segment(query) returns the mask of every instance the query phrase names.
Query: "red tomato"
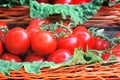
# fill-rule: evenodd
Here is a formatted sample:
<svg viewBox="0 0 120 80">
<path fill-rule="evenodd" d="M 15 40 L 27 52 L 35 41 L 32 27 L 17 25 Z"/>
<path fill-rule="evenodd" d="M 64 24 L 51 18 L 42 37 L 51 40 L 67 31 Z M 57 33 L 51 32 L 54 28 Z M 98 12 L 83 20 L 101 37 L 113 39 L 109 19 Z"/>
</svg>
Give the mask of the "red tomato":
<svg viewBox="0 0 120 80">
<path fill-rule="evenodd" d="M 73 1 L 75 0 L 55 0 L 54 3 L 55 4 L 73 4 Z"/>
<path fill-rule="evenodd" d="M 92 2 L 92 0 L 85 0 L 88 2 L 86 3 Z"/>
<path fill-rule="evenodd" d="M 110 48 L 110 43 L 106 40 L 105 40 L 100 37 L 94 37 L 95 41 L 95 44 L 94 49 L 99 50 L 104 50 Z"/>
<path fill-rule="evenodd" d="M 2 41 L 0 39 L 0 56 L 2 54 L 3 50 Z"/>
<path fill-rule="evenodd" d="M 0 20 L 0 27 L 4 27 L 3 26 L 8 29 L 7 24 L 4 22 Z"/>
<path fill-rule="evenodd" d="M 32 19 L 29 24 L 30 25 L 36 25 L 40 26 L 44 24 L 49 24 L 51 22 L 47 19 L 33 18 L 35 19 Z"/>
<path fill-rule="evenodd" d="M 31 36 L 35 33 L 40 31 L 40 26 L 36 25 L 29 25 L 26 29 L 31 35 Z"/>
<path fill-rule="evenodd" d="M 82 43 L 79 43 L 79 38 L 77 36 L 74 35 L 71 35 L 67 37 L 62 37 L 57 39 L 57 47 L 58 49 L 66 49 L 69 50 L 72 53 L 73 53 L 75 48 L 78 48 L 80 46 L 81 48 L 83 48 L 83 45 L 81 45 Z M 81 45 L 81 46 L 80 45 Z"/>
<path fill-rule="evenodd" d="M 88 2 L 85 0 L 74 0 L 74 4 L 84 4 Z"/>
<path fill-rule="evenodd" d="M 42 3 L 49 3 L 49 0 L 36 0 L 37 2 Z"/>
<path fill-rule="evenodd" d="M 11 29 L 6 35 L 5 40 L 5 44 L 6 48 L 9 52 L 13 54 L 20 55 L 26 53 L 26 52 L 30 46 L 30 37 L 27 31 L 22 28 L 18 27 Z"/>
<path fill-rule="evenodd" d="M 2 44 L 4 44 L 5 38 L 5 36 L 8 30 L 8 27 L 6 23 L 2 21 L 0 21 L 0 39 L 2 42 Z"/>
<path fill-rule="evenodd" d="M 54 37 L 51 32 L 45 31 L 38 31 L 40 32 L 35 32 L 37 33 L 33 34 L 31 41 L 31 44 L 33 51 L 39 55 L 43 56 L 46 55 L 50 54 L 51 53 L 56 49 L 57 45 L 56 39 Z"/>
<path fill-rule="evenodd" d="M 61 63 L 66 61 L 67 59 L 68 61 L 68 57 L 69 59 L 72 55 L 72 54 L 69 50 L 63 49 L 59 49 L 55 51 L 51 54 L 50 55 L 48 58 L 48 61 L 51 61 L 57 63 Z"/>
<path fill-rule="evenodd" d="M 76 35 L 79 38 L 79 40 L 81 40 L 84 45 L 85 48 L 88 47 L 88 49 L 93 49 L 95 41 L 92 35 L 91 34 L 90 32 L 88 32 L 88 30 L 87 31 L 85 27 L 82 26 L 83 27 L 79 26 L 73 30 L 73 34 Z M 85 49 L 85 50 L 87 50 Z"/>
<path fill-rule="evenodd" d="M 115 2 L 117 0 L 110 0 L 110 2 Z"/>
<path fill-rule="evenodd" d="M 86 31 L 87 32 L 88 31 L 86 27 L 84 26 L 78 26 L 73 30 L 77 32 L 82 31 Z"/>
<path fill-rule="evenodd" d="M 120 52 L 120 43 L 115 46 L 116 47 L 111 48 L 111 49 L 113 53 L 116 52 Z"/>
<path fill-rule="evenodd" d="M 120 32 L 116 32 L 118 33 L 114 34 L 114 37 L 118 38 L 119 36 L 120 38 Z"/>
<path fill-rule="evenodd" d="M 108 60 L 111 55 L 112 54 L 104 53 L 102 55 L 101 53 L 101 58 L 104 60 Z"/>
<path fill-rule="evenodd" d="M 6 53 L 2 55 L 1 58 L 1 59 L 9 61 L 17 62 L 21 62 L 23 61 L 19 58 L 20 57 L 9 53 Z"/>
<path fill-rule="evenodd" d="M 31 62 L 35 61 L 42 62 L 45 60 L 44 57 L 37 55 L 34 53 L 30 53 L 32 54 L 27 54 L 24 60 L 26 62 Z"/>
<path fill-rule="evenodd" d="M 112 52 L 113 55 L 116 56 L 117 60 L 120 60 L 120 52 Z"/>
</svg>

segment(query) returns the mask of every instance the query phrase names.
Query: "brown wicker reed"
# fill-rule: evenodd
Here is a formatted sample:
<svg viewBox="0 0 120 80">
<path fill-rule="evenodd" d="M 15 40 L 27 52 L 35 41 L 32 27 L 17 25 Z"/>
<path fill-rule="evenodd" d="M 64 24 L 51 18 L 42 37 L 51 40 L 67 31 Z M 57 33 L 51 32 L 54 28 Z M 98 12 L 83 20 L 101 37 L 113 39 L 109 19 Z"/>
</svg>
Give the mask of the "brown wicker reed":
<svg viewBox="0 0 120 80">
<path fill-rule="evenodd" d="M 54 68 L 46 68 L 42 69 L 40 74 L 36 74 L 28 73 L 25 72 L 24 68 L 22 68 L 18 71 L 11 70 L 10 76 L 4 76 L 1 72 L 0 75 L 0 80 L 120 80 L 120 61 L 115 61 L 116 63 L 110 65 L 104 66 L 103 63 L 98 63 L 87 65 L 79 65 L 66 67 Z M 96 14 L 85 23 L 81 25 L 90 26 L 119 26 L 120 24 L 120 3 L 119 3 L 115 5 L 110 7 L 108 6 L 102 6 L 100 10 Z M 29 15 L 29 7 L 17 6 L 16 7 L 10 8 L 4 8 L 0 7 L 0 20 L 1 20 L 5 21 L 8 25 L 23 26 L 28 24 L 31 19 Z"/>
<path fill-rule="evenodd" d="M 120 24 L 120 3 L 117 4 L 113 6 L 103 6 L 99 9 L 101 10 L 98 10 L 97 14 L 95 14 L 92 18 L 88 19 L 88 21 L 81 25 L 90 26 L 119 26 Z M 16 6 L 12 8 L 6 8 L 0 7 L 0 20 L 1 20 L 5 21 L 8 25 L 12 25 L 21 26 L 29 24 L 29 23 L 31 19 L 29 13 L 30 13 L 29 11 L 29 7 L 27 6 Z M 61 18 L 60 17 L 59 15 L 54 15 L 52 16 L 48 19 L 52 19 L 53 21 Z"/>
<path fill-rule="evenodd" d="M 0 20 L 1 20 L 5 22 L 9 25 L 20 26 L 27 25 L 31 19 L 29 15 L 29 7 L 27 6 L 16 6 L 12 8 L 6 8 L 0 7 Z"/>
<path fill-rule="evenodd" d="M 89 26 L 105 26 L 103 27 L 110 26 L 120 26 L 120 3 L 118 3 L 113 6 L 103 6 L 99 9 L 101 10 L 98 10 L 97 14 L 95 14 L 92 18 L 88 19 L 88 21 L 82 25 Z"/>
<path fill-rule="evenodd" d="M 79 65 L 67 67 L 53 68 L 47 68 L 41 69 L 41 73 L 39 74 L 26 73 L 24 69 L 25 68 L 22 68 L 18 71 L 11 70 L 11 72 L 10 76 L 5 76 L 1 74 L 0 75 L 0 79 L 15 80 L 89 80 L 87 79 L 92 80 L 120 80 L 120 61 L 115 61 L 114 60 L 114 64 L 110 64 L 113 63 L 113 62 L 108 62 L 106 63 L 110 65 L 105 66 L 105 64 L 103 63 L 98 63 L 87 65 Z"/>
</svg>

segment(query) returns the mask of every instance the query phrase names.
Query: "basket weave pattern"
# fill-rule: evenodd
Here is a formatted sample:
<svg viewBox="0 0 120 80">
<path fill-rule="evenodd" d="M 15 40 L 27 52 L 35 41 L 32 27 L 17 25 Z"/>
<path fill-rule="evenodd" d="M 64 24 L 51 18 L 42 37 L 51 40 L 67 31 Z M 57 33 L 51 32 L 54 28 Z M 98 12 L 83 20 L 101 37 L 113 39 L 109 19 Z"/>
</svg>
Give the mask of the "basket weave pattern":
<svg viewBox="0 0 120 80">
<path fill-rule="evenodd" d="M 82 25 L 89 26 L 105 26 L 103 27 L 108 26 L 119 26 L 120 24 L 120 3 L 117 4 L 113 6 L 102 6 L 100 10 L 98 10 L 97 14 L 92 17 L 93 18 L 88 19 L 88 21 Z"/>
<path fill-rule="evenodd" d="M 93 80 L 120 80 L 120 62 L 116 61 L 115 62 L 114 64 L 109 63 L 107 63 L 111 65 L 109 65 L 105 66 L 104 63 L 99 63 L 88 65 L 79 65 L 67 67 L 53 68 L 46 68 L 42 69 L 40 74 L 30 74 L 25 72 L 24 68 L 22 68 L 18 71 L 15 71 L 11 70 L 11 72 L 10 76 L 6 76 L 6 77 L 1 74 L 0 77 L 0 79 L 18 79 L 31 80 L 35 79 L 42 80 L 88 80 L 86 79 Z"/>
<path fill-rule="evenodd" d="M 0 20 L 4 21 L 5 22 L 9 25 L 23 26 L 24 25 L 28 24 L 31 19 L 30 20 L 29 13 L 29 7 L 25 6 L 24 7 L 22 6 L 16 6 L 12 8 L 6 8 L 0 7 Z"/>
<path fill-rule="evenodd" d="M 92 17 L 93 18 L 88 19 L 88 21 L 81 25 L 88 26 L 105 26 L 103 27 L 108 26 L 119 26 L 120 24 L 120 3 L 117 4 L 113 6 L 102 6 L 100 10 L 98 10 L 97 14 Z M 29 13 L 30 15 L 29 11 L 29 7 L 25 6 L 16 6 L 12 8 L 6 8 L 0 7 L 0 20 L 2 20 L 8 24 L 8 25 L 12 25 L 21 26 L 29 24 L 29 22 L 31 19 Z M 53 22 L 59 19 L 60 19 L 60 15 L 53 15 L 51 18 L 51 15 L 49 19 L 52 21 L 53 19 Z M 69 18 L 66 19 L 69 20 Z"/>
<path fill-rule="evenodd" d="M 116 61 L 116 63 L 110 65 L 104 66 L 103 63 L 99 63 L 88 65 L 79 65 L 67 67 L 53 68 L 46 68 L 42 69 L 40 74 L 36 74 L 28 73 L 25 72 L 24 68 L 22 68 L 18 71 L 11 70 L 10 76 L 4 76 L 1 72 L 0 75 L 0 79 L 15 80 L 35 80 L 33 79 L 40 80 L 88 80 L 86 79 L 93 80 L 120 80 L 120 61 Z M 114 6 L 108 7 L 109 6 L 104 6 L 98 11 L 96 15 L 95 15 L 91 18 L 85 23 L 82 25 L 89 26 L 119 26 L 120 24 L 120 3 L 119 3 Z M 11 9 L 5 8 L 0 8 L 0 20 L 2 20 L 8 24 L 8 25 L 23 26 L 28 24 L 31 19 L 29 15 L 29 7 L 15 6 L 17 7 L 9 8 Z"/>
</svg>

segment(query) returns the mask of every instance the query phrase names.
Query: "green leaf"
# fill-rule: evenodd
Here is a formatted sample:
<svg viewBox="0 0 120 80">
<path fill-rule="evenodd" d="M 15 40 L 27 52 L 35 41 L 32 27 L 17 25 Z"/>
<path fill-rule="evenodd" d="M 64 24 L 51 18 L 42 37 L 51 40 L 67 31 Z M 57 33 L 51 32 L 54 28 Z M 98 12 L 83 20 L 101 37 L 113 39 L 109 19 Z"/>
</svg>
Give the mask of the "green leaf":
<svg viewBox="0 0 120 80">
<path fill-rule="evenodd" d="M 35 62 L 37 61 L 31 63 L 27 62 L 24 62 L 23 65 L 26 72 L 31 73 L 40 73 L 40 69 L 48 67 L 46 68 L 48 68 L 56 66 L 56 64 L 52 62 Z"/>
<path fill-rule="evenodd" d="M 92 17 L 97 11 L 98 9 L 99 11 L 101 4 L 102 6 L 103 0 L 94 0 L 90 3 L 89 3 L 81 5 L 77 5 L 61 4 L 55 4 L 53 5 L 49 4 L 39 3 L 35 1 L 32 1 L 30 5 L 30 17 L 33 18 L 46 18 L 50 16 L 50 15 L 59 14 L 61 15 L 63 20 L 64 20 L 69 16 L 71 21 L 72 21 L 76 24 L 80 23 L 81 24 L 87 21 L 87 19 Z"/>
<path fill-rule="evenodd" d="M 80 49 L 75 49 L 74 55 L 71 57 L 65 62 L 61 64 L 58 65 L 65 66 L 71 66 L 81 64 L 89 64 L 99 62 L 103 62 L 104 60 L 99 56 L 98 56 L 90 51 L 89 51 L 86 53 L 84 52 Z"/>
<path fill-rule="evenodd" d="M 63 66 L 70 66 L 80 64 L 86 64 L 87 62 L 84 57 L 85 53 L 81 50 L 83 49 L 75 49 L 74 55 L 69 59 L 65 62 L 64 61 Z"/>
<path fill-rule="evenodd" d="M 0 7 L 5 7 L 12 8 L 14 6 L 18 5 L 25 6 L 29 6 L 31 1 L 35 1 L 33 0 L 0 0 Z"/>
<path fill-rule="evenodd" d="M 112 55 L 108 58 L 107 62 L 108 61 L 110 61 L 117 60 L 116 56 Z"/>
<path fill-rule="evenodd" d="M 113 2 L 112 2 L 109 0 L 107 0 L 109 6 L 112 6 L 118 3 L 120 0 L 116 0 Z"/>
<path fill-rule="evenodd" d="M 22 63 L 14 62 L 10 62 L 9 68 L 13 70 L 18 71 L 21 67 L 22 69 Z"/>
<path fill-rule="evenodd" d="M 104 60 L 100 57 L 93 53 L 89 51 L 86 55 L 86 57 L 90 58 L 87 63 L 90 64 L 90 63 L 103 62 Z"/>
</svg>

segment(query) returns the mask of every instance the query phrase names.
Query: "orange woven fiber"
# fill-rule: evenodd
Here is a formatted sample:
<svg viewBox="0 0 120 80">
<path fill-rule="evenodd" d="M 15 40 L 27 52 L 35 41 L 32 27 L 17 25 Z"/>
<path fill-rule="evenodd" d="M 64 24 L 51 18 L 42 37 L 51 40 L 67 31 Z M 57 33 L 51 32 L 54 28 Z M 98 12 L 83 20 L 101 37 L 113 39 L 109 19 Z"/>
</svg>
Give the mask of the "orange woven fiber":
<svg viewBox="0 0 120 80">
<path fill-rule="evenodd" d="M 19 26 L 27 25 L 31 19 L 29 15 L 29 7 L 27 6 L 16 6 L 12 8 L 6 8 L 0 7 L 0 20 L 4 21 L 5 22 L 9 25 L 13 25 L 16 26 L 14 25 Z"/>
<path fill-rule="evenodd" d="M 120 61 L 116 61 L 112 62 L 108 62 L 106 66 L 106 63 L 98 63 L 87 65 L 79 65 L 66 67 L 54 68 L 47 68 L 41 69 L 41 73 L 39 74 L 26 73 L 24 69 L 25 68 L 22 68 L 18 71 L 11 70 L 11 72 L 10 76 L 2 76 L 4 75 L 0 74 L 0 79 L 11 80 L 89 80 L 87 79 L 92 80 L 120 80 Z"/>
<path fill-rule="evenodd" d="M 114 6 L 102 6 L 100 10 L 98 10 L 97 14 L 95 14 L 92 18 L 88 19 L 88 21 L 82 25 L 89 26 L 105 26 L 103 27 L 108 26 L 120 26 L 120 3 L 117 3 L 119 4 L 115 4 Z"/>
</svg>

